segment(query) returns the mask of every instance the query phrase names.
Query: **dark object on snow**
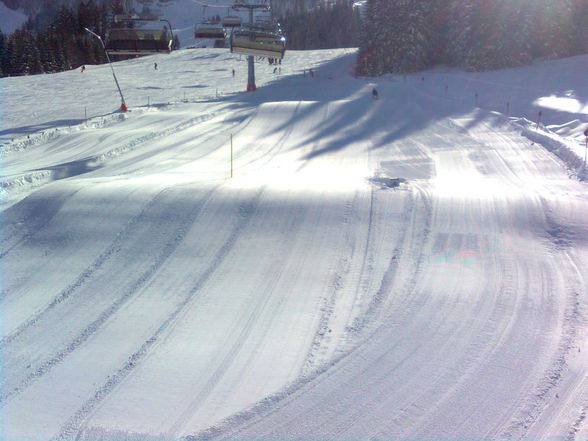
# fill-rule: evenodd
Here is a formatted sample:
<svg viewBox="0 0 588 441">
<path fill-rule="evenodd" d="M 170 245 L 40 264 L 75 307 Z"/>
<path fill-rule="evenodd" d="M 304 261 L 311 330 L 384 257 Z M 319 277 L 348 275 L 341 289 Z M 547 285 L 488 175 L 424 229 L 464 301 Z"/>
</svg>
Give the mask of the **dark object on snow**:
<svg viewBox="0 0 588 441">
<path fill-rule="evenodd" d="M 393 189 L 398 187 L 401 185 L 406 183 L 406 180 L 403 178 L 391 178 L 384 176 L 376 176 L 369 179 L 372 183 L 378 185 L 382 189 L 390 188 Z"/>
<path fill-rule="evenodd" d="M 378 93 L 375 87 L 374 89 L 373 87 L 372 92 L 372 98 L 375 100 L 377 100 L 379 97 Z"/>
<path fill-rule="evenodd" d="M 154 64 L 154 70 L 157 70 L 158 67 L 156 61 Z"/>
</svg>

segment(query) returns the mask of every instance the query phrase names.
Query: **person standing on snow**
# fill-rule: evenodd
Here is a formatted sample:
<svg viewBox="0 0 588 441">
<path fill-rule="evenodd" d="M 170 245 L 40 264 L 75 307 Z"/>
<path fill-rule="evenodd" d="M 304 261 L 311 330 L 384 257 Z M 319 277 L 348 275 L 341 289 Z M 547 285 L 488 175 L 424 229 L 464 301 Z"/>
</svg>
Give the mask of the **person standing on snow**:
<svg viewBox="0 0 588 441">
<path fill-rule="evenodd" d="M 154 65 L 154 70 L 157 70 L 158 66 L 157 67 L 157 62 L 155 62 Z"/>
<path fill-rule="evenodd" d="M 379 98 L 378 93 L 376 89 L 377 88 L 373 88 L 372 93 L 372 97 L 375 101 L 376 100 Z"/>
</svg>

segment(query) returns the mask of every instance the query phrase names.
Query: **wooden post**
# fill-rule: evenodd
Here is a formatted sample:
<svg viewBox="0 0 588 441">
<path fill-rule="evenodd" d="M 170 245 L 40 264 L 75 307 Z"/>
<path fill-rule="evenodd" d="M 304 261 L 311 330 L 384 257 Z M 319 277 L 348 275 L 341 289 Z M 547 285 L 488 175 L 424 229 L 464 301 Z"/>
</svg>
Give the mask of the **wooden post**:
<svg viewBox="0 0 588 441">
<path fill-rule="evenodd" d="M 539 111 L 538 114 L 536 125 L 536 129 L 538 129 L 541 123 L 542 111 Z"/>
</svg>

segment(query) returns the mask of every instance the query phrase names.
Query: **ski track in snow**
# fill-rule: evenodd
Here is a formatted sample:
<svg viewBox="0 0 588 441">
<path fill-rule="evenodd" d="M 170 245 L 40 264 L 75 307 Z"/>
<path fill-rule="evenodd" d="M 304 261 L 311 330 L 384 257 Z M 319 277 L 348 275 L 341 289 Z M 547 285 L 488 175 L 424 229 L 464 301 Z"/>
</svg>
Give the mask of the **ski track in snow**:
<svg viewBox="0 0 588 441">
<path fill-rule="evenodd" d="M 21 392 L 33 382 L 49 372 L 54 366 L 61 362 L 96 333 L 99 328 L 139 291 L 171 255 L 186 235 L 191 224 L 195 221 L 200 210 L 215 190 L 206 195 L 203 202 L 195 207 L 174 231 L 175 236 L 172 241 L 167 243 L 155 260 L 131 285 L 129 289 L 105 310 L 92 322 L 85 328 L 64 348 L 44 361 L 27 376 L 14 388 L 0 395 L 0 405 Z M 156 206 L 160 197 L 168 190 L 164 189 L 151 201 L 138 217 L 134 219 L 108 249 L 87 269 L 83 272 L 73 285 L 69 286 L 43 310 L 33 316 L 22 325 L 14 332 L 1 341 L 0 349 L 4 352 L 11 349 L 5 347 L 10 344 L 18 343 L 18 338 L 29 328 L 35 325 L 49 311 L 68 299 L 73 293 L 81 288 L 86 280 L 112 256 L 117 248 L 126 238 L 128 234 L 144 217 L 148 209 Z"/>
<path fill-rule="evenodd" d="M 251 217 L 262 192 L 260 190 L 253 200 L 249 201 L 243 212 L 247 214 L 241 217 L 240 221 L 231 235 L 215 256 L 210 265 L 200 277 L 198 282 L 184 299 L 157 329 L 155 333 L 134 353 L 130 356 L 128 362 L 109 377 L 108 381 L 97 390 L 93 397 L 88 400 L 63 426 L 55 439 L 70 439 L 77 434 L 83 421 L 91 412 L 136 366 L 148 353 L 151 348 L 172 324 L 176 318 L 187 307 L 199 290 L 207 281 L 230 251 L 241 232 Z"/>
<path fill-rule="evenodd" d="M 569 73 L 570 64 L 586 62 L 583 57 L 492 74 L 430 73 L 372 79 L 353 79 L 348 75 L 353 59 L 343 51 L 289 52 L 280 77 L 258 62 L 260 86 L 256 94 L 243 94 L 227 67 L 205 86 L 196 85 L 219 61 L 243 68 L 221 50 L 195 50 L 116 64 L 123 81 L 138 77 L 155 96 L 153 108 L 136 108 L 127 115 L 108 112 L 110 98 L 96 97 L 95 116 L 79 124 L 70 113 L 57 120 L 58 110 L 77 97 L 61 93 L 51 113 L 20 116 L 11 106 L 0 152 L 3 165 L 0 263 L 3 281 L 0 299 L 5 314 L 1 328 L 0 419 L 4 438 L 101 439 L 412 439 L 435 438 L 520 439 L 532 438 L 583 439 L 588 399 L 588 290 L 583 270 L 588 264 L 588 191 L 578 177 L 575 143 L 588 115 L 550 108 L 544 113 L 565 151 L 537 144 L 556 135 L 528 127 L 536 108 L 522 110 L 525 103 L 513 101 L 511 119 L 496 111 L 507 89 L 534 106 L 561 91 L 516 86 L 536 71 L 556 76 L 558 62 L 567 69 L 560 88 L 582 98 L 588 85 Z M 11 100 L 39 81 L 59 87 L 81 81 L 70 73 L 8 80 Z M 174 94 L 197 87 L 199 95 L 180 102 L 165 98 L 167 87 Z M 99 82 L 107 67 L 90 67 L 87 75 Z M 161 66 L 160 78 L 146 75 L 155 58 Z M 369 92 L 377 85 L 381 99 L 372 102 Z M 234 143 L 229 181 L 229 135 Z M 185 63 L 195 60 L 194 71 L 185 71 Z M 301 74 L 312 65 L 314 78 Z"/>
</svg>

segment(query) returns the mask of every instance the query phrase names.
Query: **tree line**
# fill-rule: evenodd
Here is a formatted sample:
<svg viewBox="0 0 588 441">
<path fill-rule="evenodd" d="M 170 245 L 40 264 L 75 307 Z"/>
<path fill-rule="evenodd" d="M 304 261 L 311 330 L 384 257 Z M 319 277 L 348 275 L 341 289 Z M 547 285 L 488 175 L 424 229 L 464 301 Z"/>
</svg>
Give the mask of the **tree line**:
<svg viewBox="0 0 588 441">
<path fill-rule="evenodd" d="M 351 0 L 337 0 L 334 4 L 323 3 L 318 7 L 305 12 L 298 8 L 281 18 L 280 23 L 287 40 L 286 41 L 287 48 L 297 50 L 325 49 L 351 47 L 358 47 L 361 24 L 359 11 L 353 9 Z"/>
<path fill-rule="evenodd" d="M 62 6 L 56 11 L 45 11 L 34 18 L 30 17 L 23 28 L 6 37 L 0 30 L 0 75 L 7 76 L 48 73 L 58 72 L 75 68 L 84 64 L 100 64 L 106 61 L 103 49 L 99 41 L 85 33 L 84 27 L 91 29 L 99 35 L 104 35 L 107 29 L 108 15 L 108 7 L 104 4 L 97 4 L 90 0 L 86 3 L 81 3 L 75 10 L 67 6 Z M 52 17 L 48 22 L 44 21 L 47 17 Z M 48 8 L 52 7 L 47 3 Z"/>
<path fill-rule="evenodd" d="M 368 0 L 362 23 L 358 56 L 356 69 L 358 74 L 374 76 L 389 73 L 405 73 L 417 71 L 439 64 L 455 66 L 475 71 L 490 70 L 528 64 L 537 59 L 552 59 L 588 53 L 588 0 Z"/>
<path fill-rule="evenodd" d="M 84 28 L 88 28 L 100 36 L 105 37 L 113 13 L 122 13 L 121 0 L 101 1 L 88 0 L 73 7 L 66 5 L 57 6 L 54 1 L 42 3 L 40 13 L 29 17 L 23 28 L 8 36 L 0 32 L 0 76 L 11 76 L 58 72 L 73 69 L 86 64 L 101 64 L 107 61 L 102 45 L 96 38 L 89 35 Z M 177 49 L 180 41 L 175 36 L 172 48 Z"/>
</svg>

